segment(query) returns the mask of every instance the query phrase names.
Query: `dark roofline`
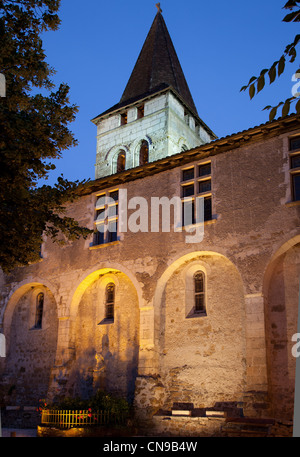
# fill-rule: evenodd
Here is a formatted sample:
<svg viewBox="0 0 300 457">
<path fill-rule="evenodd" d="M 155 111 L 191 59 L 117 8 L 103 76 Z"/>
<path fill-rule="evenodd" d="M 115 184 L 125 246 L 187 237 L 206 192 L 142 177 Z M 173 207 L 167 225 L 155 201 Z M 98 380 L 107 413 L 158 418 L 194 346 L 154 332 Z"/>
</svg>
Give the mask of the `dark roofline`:
<svg viewBox="0 0 300 457">
<path fill-rule="evenodd" d="M 158 86 L 151 91 L 141 95 L 133 98 L 124 102 L 115 104 L 115 105 L 103 112 L 97 116 L 91 119 L 91 123 L 92 122 L 97 125 L 100 119 L 112 114 L 112 113 L 117 112 L 120 110 L 130 107 L 131 105 L 140 103 L 146 100 L 147 99 L 164 92 L 165 91 L 167 91 L 170 87 L 166 84 L 160 84 L 162 85 Z"/>
<path fill-rule="evenodd" d="M 102 117 L 131 105 L 165 89 L 172 88 L 173 92 L 178 96 L 190 113 L 198 119 L 205 126 L 203 122 L 199 117 L 197 110 L 171 38 L 160 10 L 159 10 L 156 15 L 149 31 L 143 45 L 119 103 L 90 120 L 95 123 L 99 121 Z"/>
<path fill-rule="evenodd" d="M 248 129 L 213 141 L 183 152 L 149 163 L 146 165 L 133 168 L 128 170 L 91 181 L 82 186 L 78 191 L 81 196 L 86 195 L 108 188 L 119 185 L 138 179 L 144 178 L 167 170 L 173 168 L 179 167 L 194 161 L 202 159 L 235 149 L 246 144 L 257 142 L 267 138 L 271 138 L 280 134 L 293 130 L 300 129 L 300 114 L 291 114 L 291 115 L 271 121 L 265 123 Z"/>
</svg>

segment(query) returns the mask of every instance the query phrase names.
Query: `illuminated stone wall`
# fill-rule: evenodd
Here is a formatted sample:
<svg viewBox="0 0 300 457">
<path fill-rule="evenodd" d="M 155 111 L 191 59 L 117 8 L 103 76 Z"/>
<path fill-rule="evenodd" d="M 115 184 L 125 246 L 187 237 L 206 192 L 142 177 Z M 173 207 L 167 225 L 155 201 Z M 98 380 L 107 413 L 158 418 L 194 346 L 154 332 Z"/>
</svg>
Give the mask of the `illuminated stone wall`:
<svg viewBox="0 0 300 457">
<path fill-rule="evenodd" d="M 196 257 L 175 270 L 166 285 L 161 305 L 160 334 L 160 358 L 162 383 L 166 385 L 168 392 L 165 405 L 170 410 L 175 402 L 190 402 L 200 408 L 220 402 L 229 401 L 240 401 L 246 378 L 245 315 L 243 285 L 238 272 L 232 263 L 222 256 L 205 254 Z M 200 270 L 205 271 L 206 281 L 206 313 L 188 317 L 185 305 L 187 301 L 187 282 L 190 269 L 194 272 Z"/>
<path fill-rule="evenodd" d="M 25 289 L 15 301 L 14 307 L 11 314 L 10 325 L 5 334 L 7 337 L 7 356 L 5 360 L 1 358 L 1 393 L 4 397 L 5 404 L 22 405 L 38 405 L 38 400 L 47 397 L 52 368 L 55 362 L 55 358 L 57 345 L 57 330 L 58 326 L 56 302 L 50 290 L 42 285 L 37 285 L 33 284 Z M 36 297 L 40 293 L 44 293 L 44 306 L 42 328 L 35 328 L 35 319 Z"/>
<path fill-rule="evenodd" d="M 130 280 L 122 273 L 117 271 L 105 274 L 100 271 L 99 278 L 88 287 L 81 298 L 78 308 L 75 326 L 75 359 L 71 369 L 70 376 L 67 386 L 68 391 L 74 396 L 88 397 L 101 389 L 132 400 L 134 395 L 135 381 L 138 368 L 139 338 L 139 310 L 136 292 Z M 105 286 L 111 282 L 116 286 L 114 321 L 105 319 Z"/>
<path fill-rule="evenodd" d="M 117 156 L 122 149 L 126 154 L 126 170 L 139 166 L 139 153 L 142 140 L 146 140 L 149 145 L 149 161 L 153 162 L 160 159 L 180 152 L 184 146 L 189 149 L 212 140 L 210 136 L 203 127 L 196 126 L 194 117 L 186 113 L 183 105 L 170 92 L 145 101 L 144 108 L 144 117 L 138 118 L 137 108 L 130 108 L 126 110 L 127 116 L 127 123 L 122 125 L 122 114 L 112 114 L 100 121 L 97 127 L 97 149 L 95 173 L 95 179 L 116 173 Z"/>
<path fill-rule="evenodd" d="M 150 414 L 171 407 L 174 402 L 192 402 L 196 408 L 212 408 L 216 402 L 223 405 L 227 402 L 239 403 L 246 415 L 257 417 L 279 416 L 286 420 L 291 418 L 295 360 L 290 351 L 290 337 L 296 330 L 299 266 L 299 206 L 289 204 L 290 194 L 288 155 L 288 133 L 277 137 L 246 142 L 238 147 L 191 162 L 185 166 L 212 160 L 212 220 L 204 224 L 204 240 L 187 244 L 185 232 L 158 233 L 147 231 L 121 233 L 117 242 L 103 246 L 91 246 L 92 238 L 67 243 L 63 248 L 46 239 L 42 249 L 42 261 L 20 269 L 2 279 L 0 312 L 2 328 L 8 339 L 9 354 L 6 360 L 1 360 L 1 371 L 12 377 L 20 373 L 20 384 L 28 382 L 21 373 L 41 373 L 44 379 L 31 377 L 31 394 L 22 398 L 31 403 L 40 396 L 49 374 L 49 395 L 56 397 L 77 393 L 87 395 L 98 386 L 126 396 L 132 394 L 135 384 L 135 404 L 139 411 Z M 128 202 L 134 196 L 144 197 L 150 209 L 152 196 L 173 198 L 180 195 L 181 166 L 141 178 L 117 184 L 117 180 L 105 190 L 127 189 Z M 49 293 L 52 312 L 49 326 L 33 334 L 29 329 L 30 290 L 39 286 L 46 287 Z M 207 316 L 187 318 L 186 312 L 193 292 L 186 279 L 197 266 L 205 269 L 207 284 Z M 91 228 L 94 224 L 97 191 L 69 205 L 68 213 Z M 103 312 L 103 282 L 116 279 L 116 316 L 113 324 L 101 323 Z M 4 396 L 6 402 L 16 402 L 18 397 L 8 396 L 8 389 Z M 16 351 L 12 343 L 15 339 L 18 343 Z"/>
</svg>

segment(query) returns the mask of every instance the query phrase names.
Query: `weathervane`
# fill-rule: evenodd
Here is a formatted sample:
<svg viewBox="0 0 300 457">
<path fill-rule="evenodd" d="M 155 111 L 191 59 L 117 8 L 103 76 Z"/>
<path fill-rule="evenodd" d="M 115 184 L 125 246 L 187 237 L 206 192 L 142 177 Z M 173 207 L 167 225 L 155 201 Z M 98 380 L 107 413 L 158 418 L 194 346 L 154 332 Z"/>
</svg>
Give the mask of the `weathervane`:
<svg viewBox="0 0 300 457">
<path fill-rule="evenodd" d="M 162 13 L 162 10 L 160 6 L 160 3 L 157 3 L 156 6 L 158 10 L 159 13 Z"/>
</svg>

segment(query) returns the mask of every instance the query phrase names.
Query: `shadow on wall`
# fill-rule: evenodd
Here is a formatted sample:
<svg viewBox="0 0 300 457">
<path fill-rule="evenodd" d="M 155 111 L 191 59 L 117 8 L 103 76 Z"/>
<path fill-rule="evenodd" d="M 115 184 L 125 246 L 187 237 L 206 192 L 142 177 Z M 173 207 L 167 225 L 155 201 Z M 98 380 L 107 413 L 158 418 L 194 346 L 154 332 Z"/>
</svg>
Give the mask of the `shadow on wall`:
<svg viewBox="0 0 300 457">
<path fill-rule="evenodd" d="M 139 307 L 136 289 L 130 279 L 122 271 L 112 270 L 99 270 L 91 276 L 92 281 L 88 285 L 80 298 L 72 324 L 72 344 L 74 348 L 74 357 L 70 367 L 69 374 L 65 389 L 67 395 L 88 398 L 100 389 L 112 394 L 125 398 L 129 401 L 133 400 L 136 379 L 138 367 L 139 339 Z M 114 293 L 111 297 L 107 292 L 107 288 L 114 284 Z"/>
<path fill-rule="evenodd" d="M 293 409 L 295 378 L 295 370 L 296 360 L 292 355 L 292 335 L 297 332 L 298 299 L 299 289 L 300 265 L 300 244 L 297 244 L 278 257 L 271 266 L 272 270 L 265 287 L 266 336 L 267 342 L 267 355 L 269 386 L 272 398 L 273 410 L 273 414 L 281 419 L 292 420 L 293 416 Z"/>
<path fill-rule="evenodd" d="M 67 384 L 67 388 L 66 395 L 73 397 L 78 397 L 83 399 L 87 399 L 94 395 L 98 390 L 104 391 L 125 399 L 132 404 L 134 397 L 135 385 L 138 369 L 138 347 L 132 347 L 128 346 L 125 351 L 119 352 L 115 346 L 110 344 L 109 334 L 103 334 L 101 342 L 101 349 L 97 351 L 95 347 L 85 349 L 75 361 L 74 361 Z"/>
</svg>

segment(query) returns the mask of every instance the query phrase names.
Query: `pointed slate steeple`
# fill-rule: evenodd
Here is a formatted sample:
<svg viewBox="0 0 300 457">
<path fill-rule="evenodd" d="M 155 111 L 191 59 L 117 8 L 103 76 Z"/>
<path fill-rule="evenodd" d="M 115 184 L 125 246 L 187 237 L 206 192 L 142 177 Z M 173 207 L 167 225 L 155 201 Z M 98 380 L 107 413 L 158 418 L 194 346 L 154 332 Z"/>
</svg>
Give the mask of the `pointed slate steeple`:
<svg viewBox="0 0 300 457">
<path fill-rule="evenodd" d="M 160 90 L 165 87 L 171 86 L 194 113 L 198 115 L 197 111 L 182 69 L 173 44 L 160 9 L 159 9 L 156 15 L 139 56 L 120 101 L 123 104 L 130 100 L 138 98 L 146 94 L 150 94 Z"/>
</svg>

